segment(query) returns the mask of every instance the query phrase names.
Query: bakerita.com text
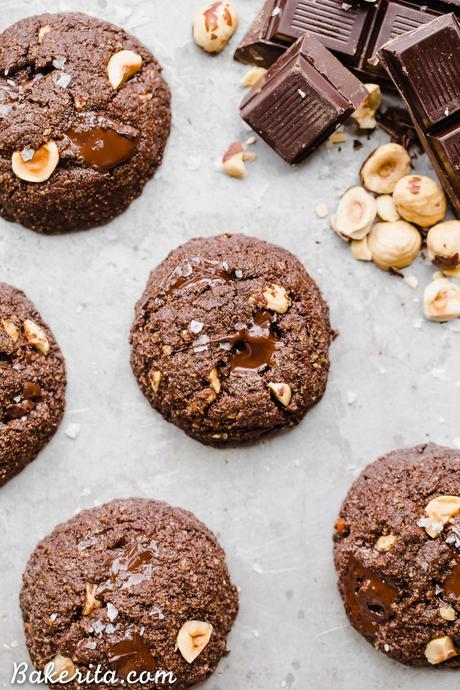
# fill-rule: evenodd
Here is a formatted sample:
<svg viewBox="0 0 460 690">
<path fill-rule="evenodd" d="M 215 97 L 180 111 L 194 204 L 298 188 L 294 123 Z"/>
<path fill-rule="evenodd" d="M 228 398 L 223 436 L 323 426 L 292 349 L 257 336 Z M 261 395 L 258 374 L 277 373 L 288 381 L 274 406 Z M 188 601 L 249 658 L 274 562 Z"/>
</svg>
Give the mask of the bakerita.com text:
<svg viewBox="0 0 460 690">
<path fill-rule="evenodd" d="M 115 671 L 105 671 L 99 665 L 89 670 L 77 670 L 71 676 L 67 671 L 58 675 L 53 668 L 48 665 L 42 672 L 30 668 L 26 662 L 14 663 L 11 684 L 21 685 L 27 682 L 31 684 L 66 684 L 89 685 L 130 685 L 134 684 L 149 685 L 154 684 L 158 685 L 173 686 L 178 680 L 171 671 L 142 672 L 132 671 L 127 674 L 126 678 L 120 679 Z"/>
</svg>

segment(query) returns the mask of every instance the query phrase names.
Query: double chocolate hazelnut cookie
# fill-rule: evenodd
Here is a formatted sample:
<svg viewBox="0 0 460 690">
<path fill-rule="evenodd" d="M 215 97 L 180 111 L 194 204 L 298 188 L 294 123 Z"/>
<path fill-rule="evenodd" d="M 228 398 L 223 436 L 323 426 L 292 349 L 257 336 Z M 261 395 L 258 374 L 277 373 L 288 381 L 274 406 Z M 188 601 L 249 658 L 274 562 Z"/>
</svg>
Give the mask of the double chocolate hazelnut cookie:
<svg viewBox="0 0 460 690">
<path fill-rule="evenodd" d="M 284 249 L 244 235 L 225 235 L 204 239 L 194 239 L 171 253 L 151 275 L 144 293 L 136 308 L 136 316 L 132 330 L 132 367 L 142 390 L 154 408 L 189 435 L 206 444 L 218 444 L 256 439 L 271 431 L 298 424 L 309 408 L 320 400 L 325 390 L 329 366 L 328 354 L 331 337 L 328 308 L 317 286 L 299 261 Z"/>
<path fill-rule="evenodd" d="M 0 486 L 23 469 L 39 452 L 54 434 L 64 414 L 66 377 L 63 357 L 52 333 L 34 306 L 22 292 L 0 282 Z"/>
<path fill-rule="evenodd" d="M 338 584 L 350 622 L 376 649 L 405 664 L 416 666 L 460 667 L 460 452 L 431 444 L 404 450 L 393 451 L 366 467 L 353 485 L 342 507 L 335 531 L 335 561 L 338 574 Z"/>
<path fill-rule="evenodd" d="M 105 223 L 119 214 L 141 193 L 145 184 L 160 165 L 170 128 L 170 92 L 161 74 L 161 67 L 151 53 L 135 38 L 116 26 L 79 13 L 44 14 L 19 21 L 0 35 L 0 214 L 6 219 L 18 222 L 36 231 L 50 234 L 88 228 Z"/>
<path fill-rule="evenodd" d="M 98 666 L 102 674 L 113 672 L 117 686 L 128 679 L 132 688 L 176 688 L 182 690 L 202 681 L 214 672 L 226 649 L 226 640 L 238 610 L 238 594 L 230 580 L 223 551 L 213 534 L 191 513 L 153 500 L 131 499 L 117 501 L 80 513 L 57 528 L 37 546 L 26 567 L 20 600 L 28 649 L 35 667 L 40 670 L 47 668 L 54 680 L 60 678 L 69 681 L 64 687 L 75 689 L 79 687 L 77 674 L 95 673 Z M 95 683 L 95 689 L 109 687 L 110 683 Z"/>
</svg>

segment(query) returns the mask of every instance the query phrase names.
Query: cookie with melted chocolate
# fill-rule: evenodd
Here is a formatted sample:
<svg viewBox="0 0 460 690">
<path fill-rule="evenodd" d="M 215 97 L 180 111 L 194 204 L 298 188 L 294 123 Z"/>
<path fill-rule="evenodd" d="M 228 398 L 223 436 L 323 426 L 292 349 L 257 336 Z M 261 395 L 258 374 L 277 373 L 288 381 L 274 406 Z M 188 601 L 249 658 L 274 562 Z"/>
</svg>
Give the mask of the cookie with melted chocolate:
<svg viewBox="0 0 460 690">
<path fill-rule="evenodd" d="M 138 678 L 143 673 L 170 672 L 176 679 L 175 683 L 130 683 L 133 690 L 149 688 L 187 688 L 204 680 L 215 671 L 221 658 L 226 652 L 227 638 L 238 610 L 238 596 L 227 569 L 224 552 L 211 532 L 191 513 L 154 500 L 129 499 L 116 501 L 78 514 L 66 523 L 59 526 L 37 546 L 26 567 L 20 600 L 28 649 L 35 667 L 41 670 L 59 654 L 83 674 L 100 667 L 102 674 L 113 671 L 121 683 L 132 673 Z M 212 631 L 208 641 L 192 663 L 184 658 L 182 644 L 177 645 L 179 632 L 188 621 L 199 621 Z M 77 682 L 71 682 L 63 687 L 76 690 Z M 200 648 L 204 640 L 197 638 L 194 643 Z"/>
<path fill-rule="evenodd" d="M 269 432 L 297 424 L 309 409 L 321 399 L 326 387 L 329 365 L 328 353 L 331 337 L 328 308 L 317 286 L 299 261 L 284 249 L 244 235 L 224 235 L 205 239 L 195 239 L 173 251 L 151 275 L 143 296 L 138 303 L 131 336 L 133 370 L 142 390 L 154 408 L 192 437 L 206 444 L 217 444 L 254 440 Z"/>
<path fill-rule="evenodd" d="M 0 282 L 0 487 L 31 462 L 54 434 L 64 413 L 66 376 L 63 357 L 52 333 L 34 306 L 21 291 Z"/>
<path fill-rule="evenodd" d="M 430 529 L 430 511 L 427 507 L 431 500 L 444 496 L 460 496 L 460 451 L 426 443 L 414 448 L 393 451 L 367 466 L 354 483 L 343 504 L 336 526 L 334 541 L 335 562 L 338 574 L 338 585 L 349 621 L 377 650 L 402 663 L 413 666 L 460 667 L 460 519 L 455 514 L 440 527 L 439 535 L 431 537 L 425 528 Z M 441 640 L 441 655 L 434 656 L 428 645 L 434 640 Z"/>
<path fill-rule="evenodd" d="M 162 76 L 162 68 L 152 54 L 135 38 L 116 26 L 80 13 L 39 15 L 20 21 L 0 34 L 0 215 L 39 232 L 53 234 L 94 227 L 106 223 L 125 210 L 142 191 L 161 163 L 170 128 L 171 113 L 169 89 Z M 46 181 L 27 182 L 13 171 L 12 157 L 16 152 L 23 158 L 22 165 L 39 163 L 39 149 L 51 141 L 57 146 L 60 161 Z M 131 51 L 141 58 L 142 64 L 129 79 L 115 88 L 109 77 L 108 66 L 112 56 L 121 51 Z"/>
</svg>

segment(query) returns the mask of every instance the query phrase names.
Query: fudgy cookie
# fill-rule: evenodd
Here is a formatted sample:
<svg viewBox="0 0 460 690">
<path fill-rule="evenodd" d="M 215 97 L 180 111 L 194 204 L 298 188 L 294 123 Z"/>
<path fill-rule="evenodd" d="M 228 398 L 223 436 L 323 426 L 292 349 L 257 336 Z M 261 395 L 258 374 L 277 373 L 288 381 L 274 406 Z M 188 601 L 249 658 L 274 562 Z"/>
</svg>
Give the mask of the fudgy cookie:
<svg viewBox="0 0 460 690">
<path fill-rule="evenodd" d="M 24 468 L 35 457 L 56 431 L 64 412 L 66 376 L 63 357 L 52 333 L 34 306 L 21 291 L 0 282 L 0 486 Z"/>
<path fill-rule="evenodd" d="M 102 673 L 113 671 L 119 680 L 127 680 L 129 674 L 169 672 L 177 679 L 176 683 L 133 683 L 132 688 L 161 687 L 188 688 L 213 673 L 226 650 L 226 640 L 238 610 L 238 594 L 230 580 L 223 551 L 213 534 L 191 513 L 154 500 L 130 499 L 116 501 L 91 510 L 84 511 L 58 527 L 36 547 L 25 570 L 20 600 L 24 621 L 27 645 L 35 668 L 42 670 L 51 660 L 56 671 L 85 673 L 100 666 Z M 61 687 L 77 688 L 77 681 Z M 97 683 L 94 688 L 102 688 L 103 684 Z"/>
<path fill-rule="evenodd" d="M 20 21 L 0 34 L 0 213 L 4 218 L 18 222 L 36 231 L 51 234 L 92 227 L 105 223 L 119 214 L 141 193 L 145 184 L 160 165 L 170 128 L 170 92 L 161 75 L 161 66 L 142 44 L 119 27 L 79 13 L 45 14 Z"/>
<path fill-rule="evenodd" d="M 376 649 L 405 664 L 417 666 L 441 665 L 445 667 L 460 667 L 460 507 L 460 451 L 429 444 L 405 450 L 393 451 L 366 467 L 353 485 L 342 507 L 335 531 L 335 561 L 338 574 L 338 584 L 350 622 Z"/>
<path fill-rule="evenodd" d="M 328 352 L 331 338 L 328 309 L 317 286 L 297 259 L 284 249 L 247 236 L 228 235 L 192 240 L 171 253 L 151 275 L 143 296 L 136 306 L 136 316 L 132 330 L 132 367 L 142 389 L 152 405 L 167 419 L 201 442 L 211 444 L 252 440 L 268 432 L 298 423 L 310 407 L 317 403 L 325 391 L 329 366 Z"/>
</svg>

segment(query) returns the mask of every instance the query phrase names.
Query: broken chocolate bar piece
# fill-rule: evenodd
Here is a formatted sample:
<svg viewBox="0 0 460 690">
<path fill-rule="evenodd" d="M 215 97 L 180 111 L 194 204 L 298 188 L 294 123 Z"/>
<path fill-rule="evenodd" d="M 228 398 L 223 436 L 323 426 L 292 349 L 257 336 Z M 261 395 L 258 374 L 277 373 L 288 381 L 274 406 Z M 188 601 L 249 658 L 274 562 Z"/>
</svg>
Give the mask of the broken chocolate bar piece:
<svg viewBox="0 0 460 690">
<path fill-rule="evenodd" d="M 269 66 L 289 46 L 307 31 L 311 33 L 336 55 L 342 62 L 362 77 L 373 80 L 386 80 L 385 72 L 380 65 L 376 54 L 381 46 L 388 41 L 431 21 L 437 16 L 454 11 L 460 16 L 460 0 L 431 0 L 421 3 L 417 0 L 379 0 L 373 3 L 362 0 L 285 0 L 268 0 L 235 53 L 235 59 L 248 63 Z"/>
<path fill-rule="evenodd" d="M 368 94 L 361 82 L 346 68 L 314 37 L 307 32 L 272 66 L 265 77 L 247 95 L 241 105 L 241 117 L 287 162 L 296 163 L 307 157 L 346 119 L 359 107 Z"/>
<path fill-rule="evenodd" d="M 457 214 L 460 215 L 460 24 L 453 13 L 438 18 L 418 29 L 398 37 L 383 46 L 379 53 L 380 58 L 405 101 L 423 145 L 431 159 L 442 184 L 450 198 Z"/>
</svg>

